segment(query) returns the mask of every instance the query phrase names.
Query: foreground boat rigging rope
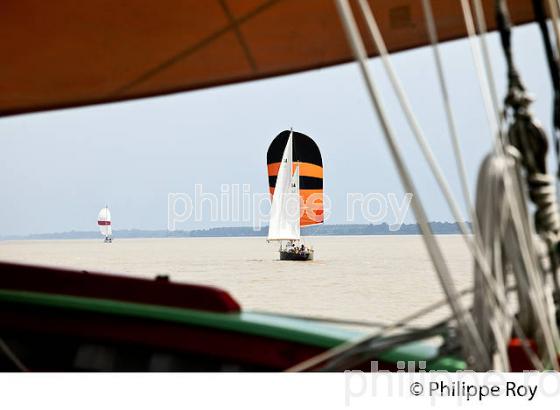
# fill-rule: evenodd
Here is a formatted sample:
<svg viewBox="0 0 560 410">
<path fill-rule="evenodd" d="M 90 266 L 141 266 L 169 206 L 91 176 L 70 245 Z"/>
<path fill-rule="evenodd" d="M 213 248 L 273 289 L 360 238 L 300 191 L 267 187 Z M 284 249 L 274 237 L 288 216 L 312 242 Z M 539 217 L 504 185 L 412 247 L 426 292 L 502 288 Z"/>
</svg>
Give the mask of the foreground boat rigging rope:
<svg viewBox="0 0 560 410">
<path fill-rule="evenodd" d="M 393 131 L 389 124 L 376 87 L 367 66 L 367 55 L 352 12 L 347 0 L 337 0 L 336 4 L 350 45 L 363 77 L 372 103 L 376 113 L 405 191 L 413 194 L 414 198 L 411 204 L 426 246 L 447 299 L 457 321 L 459 331 L 465 341 L 465 356 L 470 366 L 488 368 L 489 363 L 486 362 L 486 349 L 482 342 L 472 319 L 470 312 L 464 308 L 457 296 L 457 292 L 440 248 L 430 229 L 425 212 L 411 177 L 403 159 L 395 139 Z"/>
<path fill-rule="evenodd" d="M 516 319 L 514 314 L 491 274 L 490 267 L 483 254 L 479 236 L 470 237 L 470 232 L 465 223 L 458 206 L 454 199 L 448 184 L 437 162 L 414 114 L 410 104 L 389 59 L 389 55 L 371 9 L 368 2 L 364 0 L 358 0 L 360 8 L 370 34 L 375 45 L 378 50 L 384 66 L 399 102 L 416 140 L 433 174 L 460 229 L 467 246 L 471 253 L 477 265 L 477 269 L 482 272 L 485 279 L 484 285 L 491 289 L 496 300 L 495 307 L 503 313 L 513 325 L 514 331 L 519 338 L 525 340 L 523 332 Z M 428 28 L 431 33 L 432 45 L 437 45 L 436 31 L 429 2 L 425 2 L 425 15 Z M 475 232 L 479 230 L 476 216 L 473 211 L 471 215 Z M 502 356 L 503 370 L 509 370 L 509 365 L 507 356 Z M 440 85 L 442 90 L 446 90 L 442 74 L 443 70 L 440 63 Z M 453 145 L 457 147 L 456 154 L 461 162 L 462 157 L 458 148 L 458 141 Z M 502 151 L 502 143 L 498 142 L 497 148 Z M 447 111 L 451 112 L 450 106 Z M 487 71 L 491 73 L 491 68 Z M 539 364 L 538 368 L 543 367 Z M 449 105 L 449 101 L 445 102 Z"/>
<path fill-rule="evenodd" d="M 521 341 L 527 356 L 537 369 L 545 369 L 539 358 L 531 349 L 526 336 L 505 296 L 503 273 L 500 268 L 492 277 L 487 259 L 482 256 L 481 239 L 477 236 L 474 241 L 468 243 L 477 264 L 479 284 L 484 290 L 485 300 L 491 304 L 493 314 L 490 318 L 481 317 L 489 326 L 496 339 L 489 352 L 482 346 L 471 346 L 472 342 L 477 343 L 480 338 L 477 328 L 471 329 L 469 322 L 470 311 L 457 316 L 458 306 L 449 297 L 453 290 L 452 282 L 436 242 L 428 229 L 422 231 L 429 251 L 450 305 L 458 322 L 464 353 L 471 367 L 483 370 L 495 368 L 494 352 L 498 352 L 501 370 L 510 370 L 506 347 L 512 331 Z M 517 269 L 528 272 L 517 281 L 520 287 L 531 290 L 528 296 L 538 324 L 542 329 L 548 357 L 548 365 L 557 368 L 555 353 L 556 332 L 549 322 L 546 307 L 543 301 L 546 297 L 543 282 L 538 280 L 540 271 L 532 244 L 531 229 L 526 222 L 527 212 L 520 182 L 513 165 L 503 168 L 503 177 L 499 178 L 506 200 L 507 210 L 515 236 L 518 258 L 522 263 Z M 475 0 L 478 23 L 483 36 L 480 40 L 484 51 L 482 57 L 476 51 L 474 25 L 468 2 L 462 1 L 465 20 L 471 39 L 471 46 L 481 86 L 488 110 L 491 128 L 496 131 L 495 154 L 500 161 L 511 161 L 512 157 L 499 122 L 504 118 L 499 111 L 496 90 L 484 35 L 486 30 L 481 2 Z M 379 51 L 385 68 L 405 114 L 420 147 L 433 172 L 456 219 L 460 220 L 454 200 L 427 144 L 387 56 L 387 51 L 368 3 L 362 0 L 358 0 L 369 31 Z M 352 13 L 347 0 L 339 0 L 337 4 L 348 38 L 360 67 L 404 186 L 414 187 L 402 160 L 381 105 L 376 89 L 365 63 L 365 50 Z M 334 349 L 296 366 L 293 370 L 306 370 L 330 359 L 340 363 L 335 357 L 343 356 L 348 357 L 383 335 L 373 335 L 357 342 Z M 432 46 L 437 43 L 436 32 L 428 3 L 424 1 L 427 24 L 431 33 Z M 489 226 L 497 225 L 500 243 L 507 239 L 503 236 L 496 219 L 485 219 Z M 441 66 L 435 53 L 444 100 L 446 96 Z M 422 206 L 418 203 L 417 216 L 424 216 Z M 484 60 L 486 79 L 482 73 L 482 60 Z M 451 112 L 447 98 L 447 113 Z M 472 363 L 476 355 L 476 367 Z M 491 256 L 494 252 L 485 252 Z"/>
<path fill-rule="evenodd" d="M 0 338 L 0 350 L 6 357 L 19 371 L 24 372 L 28 372 L 29 370 L 20 360 L 17 356 L 12 350 L 6 343 L 3 338 Z"/>
<path fill-rule="evenodd" d="M 344 357 L 351 357 L 356 350 L 362 352 L 363 346 L 370 346 L 372 342 L 375 342 L 384 337 L 391 332 L 403 328 L 407 328 L 409 323 L 421 317 L 433 312 L 437 308 L 448 305 L 447 298 L 429 305 L 409 315 L 394 323 L 390 324 L 371 334 L 341 345 L 312 357 L 286 370 L 288 372 L 299 372 L 311 370 L 321 365 L 328 366 L 330 370 L 334 370 L 332 361 L 339 363 L 339 358 Z M 433 332 L 428 330 L 431 328 L 412 329 L 407 335 L 407 341 L 420 340 L 426 337 L 427 331 L 433 336 Z M 468 289 L 460 292 L 458 297 L 462 297 L 472 293 L 472 289 Z M 437 325 L 438 327 L 445 323 L 448 323 L 451 319 L 449 318 L 442 321 Z M 350 367 L 340 367 L 335 370 L 346 370 Z"/>
<path fill-rule="evenodd" d="M 560 65 L 558 59 L 558 53 L 554 51 L 549 33 L 546 14 L 543 0 L 532 0 L 534 13 L 541 32 L 550 75 L 553 88 L 553 126 L 554 142 L 557 165 L 557 177 L 560 177 Z M 556 8 L 557 2 L 550 0 L 548 1 L 553 20 L 552 24 L 555 35 L 557 45 L 559 44 L 560 34 L 558 27 L 558 14 Z"/>
<path fill-rule="evenodd" d="M 547 173 L 546 160 L 548 145 L 546 134 L 542 128 L 534 119 L 529 109 L 532 100 L 528 95 L 513 61 L 511 42 L 511 23 L 506 0 L 496 0 L 496 18 L 507 66 L 508 82 L 508 91 L 505 99 L 504 118 L 509 121 L 508 142 L 518 149 L 520 156 L 520 164 L 524 170 L 530 199 L 536 204 L 535 219 L 536 230 L 546 245 L 551 274 L 555 288 L 555 292 L 558 296 L 557 272 L 558 268 L 558 249 L 560 224 L 554 179 Z M 554 303 L 546 288 L 545 268 L 535 261 L 532 266 L 527 262 L 532 255 L 526 254 L 532 240 L 532 230 L 525 218 L 513 218 L 516 225 L 523 221 L 523 236 L 519 238 L 519 242 L 527 241 L 527 245 L 521 249 L 526 269 L 514 269 L 518 285 L 520 304 L 520 313 L 529 318 L 525 324 L 526 328 L 532 331 L 534 339 L 542 339 L 540 348 L 545 350 L 551 364 L 558 370 L 557 356 L 560 346 Z M 536 319 L 539 325 L 538 329 L 533 329 L 532 319 Z M 527 215 L 526 208 L 521 215 Z M 512 205 L 520 203 L 512 200 Z"/>
<path fill-rule="evenodd" d="M 527 216 L 522 185 L 515 170 L 517 166 L 501 165 L 503 175 L 496 179 L 503 187 L 502 196 L 496 196 L 495 200 L 501 201 L 505 198 L 503 215 L 510 215 L 512 225 L 516 236 L 515 241 L 521 246 L 517 250 L 517 255 L 521 255 L 522 265 L 518 266 L 518 270 L 525 271 L 532 280 L 533 284 L 537 285 L 531 293 L 532 305 L 537 313 L 538 323 L 545 328 L 550 329 L 544 307 L 539 301 L 543 296 L 542 283 L 537 281 L 541 270 L 533 257 L 535 253 L 532 244 L 532 231 L 526 222 Z M 511 154 L 506 142 L 501 124 L 504 118 L 500 112 L 498 106 L 496 89 L 485 37 L 486 29 L 484 13 L 480 0 L 474 0 L 477 22 L 481 35 L 479 39 L 483 53 L 479 50 L 475 41 L 476 36 L 469 0 L 462 0 L 461 4 L 470 40 L 474 60 L 484 101 L 486 106 L 491 129 L 495 131 L 496 138 L 494 160 L 506 164 L 510 162 Z M 486 285 L 498 282 L 502 274 L 500 264 L 496 265 L 494 260 L 492 265 L 496 281 L 493 276 L 489 282 L 487 272 L 478 270 L 479 286 L 483 285 L 486 297 L 495 298 L 499 301 L 505 300 L 505 296 L 499 292 L 500 286 L 492 285 L 489 294 Z M 499 336 L 499 324 L 499 320 L 491 324 L 491 319 L 487 314 L 479 315 L 479 321 L 483 334 L 487 334 L 486 325 L 491 325 L 493 331 L 498 339 L 503 339 L 498 342 L 501 359 L 504 364 L 506 360 L 504 346 L 509 339 L 508 335 Z M 511 320 L 514 332 L 522 340 L 522 344 L 529 356 L 533 356 L 528 348 L 528 344 L 523 331 L 520 327 L 515 316 L 509 315 L 501 319 Z M 489 300 L 492 306 L 491 313 L 501 314 L 507 310 Z M 513 239 L 504 237 L 500 234 L 494 234 L 494 238 L 507 245 Z M 500 219 L 495 216 L 480 223 L 495 226 Z M 491 261 L 494 248 L 486 246 L 485 253 L 489 255 Z M 552 365 L 557 366 L 554 358 Z M 549 337 L 547 346 L 551 346 Z M 481 173 L 483 179 L 488 177 Z M 541 296 L 536 298 L 535 292 Z M 482 66 L 486 67 L 483 74 Z M 525 286 L 520 282 L 518 286 Z M 482 282 L 479 281 L 482 274 Z"/>
<path fill-rule="evenodd" d="M 258 311 L 258 313 L 269 314 L 294 319 L 328 323 L 348 325 L 364 327 L 374 327 L 385 332 L 388 329 L 394 330 L 402 328 L 413 331 L 418 330 L 423 330 L 423 328 L 416 326 L 411 326 L 410 323 L 419 319 L 443 307 L 447 306 L 447 299 L 443 299 L 430 304 L 407 316 L 393 323 L 388 323 L 343 319 L 339 319 L 328 317 L 305 315 L 290 314 L 274 312 Z M 459 291 L 459 297 L 462 297 L 473 294 L 473 288 L 468 288 Z M 453 318 L 449 318 L 444 321 L 450 321 Z"/>
<path fill-rule="evenodd" d="M 410 323 L 435 312 L 437 310 L 448 305 L 447 299 L 442 299 L 418 310 L 391 324 L 379 325 L 380 329 L 371 334 L 354 341 L 344 344 L 313 357 L 286 370 L 288 372 L 298 372 L 316 369 L 323 371 L 342 371 L 351 368 L 351 364 L 345 360 L 353 361 L 356 355 L 360 356 L 361 362 L 371 360 L 379 353 L 394 346 L 380 341 L 387 337 L 390 333 L 402 329 L 408 332 L 404 335 L 397 335 L 398 339 L 391 337 L 391 344 L 398 340 L 397 344 L 422 340 L 429 336 L 442 336 L 448 332 L 450 324 L 453 320 L 453 315 L 441 321 L 434 326 L 419 328 L 410 326 Z M 326 323 L 349 324 L 363 325 L 368 326 L 370 322 L 349 321 L 309 316 L 293 315 L 287 315 L 272 313 L 276 315 L 305 320 L 321 321 Z M 536 370 L 546 370 L 539 358 L 531 349 L 530 344 L 521 344 L 527 356 Z M 471 295 L 475 289 L 469 288 L 459 292 L 460 297 Z M 507 287 L 506 293 L 517 291 L 515 287 Z M 372 349 L 375 342 L 375 349 Z"/>
<path fill-rule="evenodd" d="M 470 250 L 475 258 L 478 258 L 476 247 L 468 237 L 470 231 L 465 222 L 458 205 L 454 198 L 449 185 L 437 161 L 414 113 L 402 86 L 391 63 L 388 52 L 372 11 L 367 0 L 358 0 L 359 5 L 367 27 L 374 43 L 379 52 L 382 62 L 411 130 L 432 172 L 457 223 Z M 458 152 L 458 160 L 462 163 L 462 155 Z"/>
<path fill-rule="evenodd" d="M 497 138 L 500 134 L 500 115 L 497 100 L 493 78 L 487 75 L 493 71 L 490 67 L 490 62 L 485 59 L 480 48 L 480 44 L 485 44 L 484 35 L 478 38 L 475 27 L 470 5 L 469 0 L 461 0 L 462 12 L 470 45 L 472 56 L 484 106 L 492 138 L 495 138 L 495 143 L 494 147 L 497 152 L 503 152 L 500 138 Z"/>
<path fill-rule="evenodd" d="M 491 63 L 486 52 L 484 61 L 477 44 L 472 15 L 468 1 L 462 1 L 463 14 L 469 36 L 473 58 L 484 102 L 487 109 L 487 116 L 491 129 L 495 131 L 496 140 L 495 147 L 495 152 L 503 156 L 503 141 L 501 137 L 501 130 L 497 122 L 502 117 L 499 113 L 494 80 L 493 81 Z M 483 281 L 479 285 L 492 290 L 487 296 L 492 299 L 493 307 L 513 328 L 513 332 L 520 340 L 525 353 L 536 369 L 543 369 L 543 365 L 530 348 L 530 345 L 513 311 L 513 307 L 508 305 L 503 290 L 503 284 L 495 280 L 494 276 L 490 275 L 486 261 L 480 261 L 481 249 L 478 249 L 475 255 L 476 269 L 482 276 Z M 453 143 L 457 139 L 452 126 L 451 107 L 447 96 L 444 76 L 437 45 L 437 32 L 433 16 L 430 0 L 423 0 L 423 5 L 426 23 L 438 71 L 438 76 L 448 117 L 448 123 Z M 479 22 L 484 37 L 485 27 L 483 10 L 479 1 L 476 9 Z M 509 370 L 509 360 L 505 349 L 501 349 L 502 370 Z M 471 213 L 474 233 L 480 232 L 478 221 L 478 216 Z M 483 44 L 483 49 L 487 51 L 485 39 L 483 36 L 479 41 Z M 478 240 L 474 242 L 477 247 L 481 246 L 482 241 Z M 496 219 L 484 221 L 494 224 Z M 482 69 L 482 65 L 486 66 L 485 75 Z M 488 250 L 484 250 L 484 254 L 488 254 Z M 459 154 L 455 156 L 461 158 Z"/>
<path fill-rule="evenodd" d="M 444 176 L 438 165 L 414 115 L 405 93 L 390 62 L 387 50 L 368 2 L 364 0 L 358 0 L 361 11 L 373 41 L 379 51 L 384 66 L 405 115 L 420 148 L 433 173 L 456 221 L 463 221 L 462 217 Z M 483 273 L 485 281 L 484 285 L 492 290 L 491 294 L 496 300 L 495 308 L 500 310 L 513 326 L 515 334 L 523 341 L 523 345 L 536 368 L 542 368 L 542 364 L 537 363 L 528 348 L 529 344 L 526 339 L 522 330 L 502 291 L 499 290 L 486 259 L 483 255 L 478 235 L 473 238 L 469 237 L 469 231 L 464 223 L 458 222 L 467 245 L 473 256 L 479 271 Z M 436 31 L 431 13 L 431 6 L 425 1 L 425 14 L 428 28 L 431 33 L 432 45 L 437 45 Z M 509 370 L 509 365 L 507 355 L 502 355 L 503 370 Z M 442 68 L 440 63 L 440 83 L 442 90 L 446 89 L 442 73 Z M 473 215 L 473 223 L 476 232 L 478 229 L 476 215 Z M 503 150 L 501 140 L 498 139 L 497 147 L 500 152 Z M 456 152 L 459 158 L 461 158 L 460 152 Z M 452 110 L 448 107 L 448 114 Z M 436 66 L 437 64 L 437 52 L 436 54 Z M 491 73 L 491 68 L 487 72 Z"/>
<path fill-rule="evenodd" d="M 533 9 L 541 32 L 550 75 L 553 88 L 553 127 L 554 143 L 557 165 L 556 176 L 560 179 L 560 64 L 559 60 L 560 52 L 560 36 L 559 3 L 555 0 L 548 0 L 548 4 L 552 20 L 553 31 L 556 41 L 556 48 L 554 49 L 551 40 L 547 23 L 547 18 L 544 5 L 544 0 L 532 0 Z M 557 310 L 556 317 L 560 324 L 560 288 L 558 274 L 559 263 L 557 253 L 553 260 L 552 272 L 555 288 L 554 300 Z M 556 254 L 558 251 L 558 237 L 554 238 L 550 237 L 544 240 L 548 242 L 549 249 L 550 254 L 553 250 L 555 239 L 556 239 Z M 539 201 L 545 200 L 552 195 L 544 191 L 542 200 L 538 192 L 535 193 Z M 544 186 L 540 190 L 546 189 L 547 186 L 552 186 L 551 181 L 543 184 L 536 180 L 536 183 Z M 558 232 L 553 226 L 549 225 L 546 230 Z"/>
<path fill-rule="evenodd" d="M 391 349 L 402 345 L 420 340 L 424 340 L 435 337 L 441 336 L 448 331 L 448 321 L 444 320 L 426 328 L 392 335 L 381 335 L 378 337 L 373 337 L 359 344 L 326 362 L 319 371 L 328 372 L 345 370 L 354 368 L 370 361 L 378 355 Z"/>
<path fill-rule="evenodd" d="M 496 130 L 495 160 L 507 163 L 510 155 L 501 125 L 504 118 L 498 109 L 497 94 L 485 37 L 486 29 L 484 13 L 480 0 L 474 0 L 476 16 L 479 29 L 481 33 L 480 40 L 483 52 L 479 52 L 475 39 L 476 34 L 468 0 L 461 0 L 465 22 L 468 31 L 480 85 L 490 121 L 491 129 Z M 518 269 L 525 271 L 535 285 L 539 283 L 538 278 L 540 270 L 533 257 L 534 252 L 532 245 L 532 231 L 526 222 L 527 216 L 524 197 L 522 193 L 521 183 L 515 171 L 515 166 L 502 166 L 503 175 L 501 176 L 503 187 L 502 196 L 495 199 L 502 201 L 505 196 L 507 207 L 507 214 L 511 216 L 512 225 L 516 235 L 516 240 L 520 247 L 517 254 L 521 254 L 522 268 L 518 265 Z M 533 307 L 537 314 L 539 324 L 545 328 L 550 329 L 546 319 L 547 315 L 540 301 L 543 293 L 542 286 L 535 286 L 530 293 Z M 519 338 L 524 332 L 519 327 L 515 317 L 511 316 L 514 332 Z M 485 293 L 489 297 L 498 297 L 501 301 L 505 296 L 497 293 L 498 289 L 493 288 L 491 294 Z M 494 274 L 498 279 L 501 275 L 501 264 L 494 267 Z M 498 243 L 510 242 L 512 238 L 504 238 L 501 234 L 494 237 L 502 242 Z M 495 217 L 484 221 L 494 227 L 499 219 Z M 488 324 L 488 315 L 481 315 L 478 322 Z M 483 279 L 491 284 L 494 280 L 489 282 L 486 274 L 483 270 Z M 527 342 L 523 336 L 522 343 L 527 352 Z M 491 247 L 485 251 L 489 255 L 494 254 Z M 482 64 L 485 68 L 485 76 L 482 72 Z M 552 359 L 552 365 L 556 367 L 556 361 Z M 494 330 L 498 335 L 499 331 L 494 326 Z M 533 293 L 538 293 L 541 297 L 536 297 Z M 500 306 L 493 305 L 495 311 Z M 496 2 L 497 12 L 500 4 Z M 521 282 L 518 286 L 525 286 Z M 482 272 L 477 272 L 479 277 Z M 551 343 L 546 343 L 550 347 Z M 501 349 L 503 355 L 504 349 Z"/>
<path fill-rule="evenodd" d="M 464 18 L 471 46 L 471 50 L 483 99 L 485 105 L 490 127 L 496 138 L 494 147 L 497 154 L 503 157 L 504 149 L 501 129 L 498 123 L 502 118 L 498 110 L 497 96 L 494 79 L 485 38 L 486 29 L 484 16 L 480 1 L 475 1 L 475 8 L 479 27 L 482 35 L 479 41 L 485 54 L 481 54 L 476 37 L 473 18 L 468 1 L 463 0 L 461 4 Z M 479 285 L 491 291 L 487 296 L 492 299 L 493 309 L 498 312 L 513 328 L 514 334 L 521 340 L 523 348 L 535 368 L 542 369 L 543 365 L 530 348 L 528 341 L 513 311 L 512 306 L 508 305 L 503 290 L 503 284 L 496 280 L 489 272 L 487 263 L 480 261 L 481 251 L 480 247 L 475 255 L 476 269 L 483 280 Z M 445 91 L 445 81 L 443 75 L 437 47 L 437 33 L 431 7 L 430 0 L 423 0 L 423 5 L 426 22 L 433 50 L 441 88 Z M 505 349 L 501 349 L 502 370 L 509 370 L 509 361 Z M 480 230 L 477 216 L 472 214 L 473 229 L 478 239 Z M 444 101 L 448 112 L 450 112 L 449 100 L 443 92 Z M 482 241 L 478 240 L 474 242 L 477 247 L 481 246 Z M 484 221 L 488 223 L 495 224 L 496 219 Z M 451 135 L 453 140 L 453 131 L 450 126 Z M 484 249 L 484 254 L 488 254 L 488 250 Z M 448 114 L 448 122 L 451 126 L 450 119 Z M 514 190 L 519 194 L 519 189 Z M 511 175 L 505 178 L 511 179 Z M 511 184 L 517 188 L 516 184 Z"/>
<path fill-rule="evenodd" d="M 484 66 L 489 93 L 491 100 L 496 122 L 498 126 L 498 133 L 495 135 L 499 135 L 501 129 L 499 126 L 501 122 L 500 104 L 491 61 L 490 54 L 486 38 L 487 30 L 485 15 L 481 0 L 473 0 L 476 22 L 480 35 L 478 38 L 480 42 L 482 53 L 483 66 Z M 463 3 L 468 2 L 468 0 L 462 0 Z M 498 139 L 498 146 L 500 146 L 500 141 Z M 472 33 L 469 33 L 469 38 Z"/>
<path fill-rule="evenodd" d="M 453 114 L 447 84 L 445 78 L 438 42 L 437 31 L 431 5 L 431 0 L 422 0 L 423 9 L 435 63 L 447 121 L 448 128 L 457 165 L 457 169 L 464 199 L 475 230 L 478 224 L 475 213 L 467 180 L 466 169 L 460 146 L 456 123 Z"/>
<path fill-rule="evenodd" d="M 557 56 L 560 57 L 560 4 L 559 0 L 547 0 L 548 8 L 550 13 L 553 30 L 556 40 L 556 44 Z M 532 4 L 535 5 L 535 3 Z"/>
<path fill-rule="evenodd" d="M 548 147 L 548 139 L 542 127 L 534 120 L 529 108 L 532 100 L 528 95 L 513 62 L 510 39 L 511 33 L 510 26 L 503 1 L 499 1 L 503 8 L 498 15 L 500 32 L 508 69 L 508 93 L 505 99 L 505 115 L 510 121 L 508 136 L 510 143 L 522 153 L 522 164 L 526 171 L 530 198 L 536 206 L 535 217 L 535 224 L 537 231 L 547 243 L 552 266 L 551 269 L 556 282 L 556 273 L 558 269 L 558 245 L 560 238 L 560 218 L 556 195 L 554 178 L 547 173 L 546 158 Z"/>
<path fill-rule="evenodd" d="M 527 356 L 531 361 L 535 369 L 544 370 L 545 366 L 530 348 L 525 329 L 527 329 L 527 310 L 522 303 L 520 320 L 514 315 L 512 304 L 507 302 L 506 287 L 509 270 L 524 278 L 523 272 L 533 269 L 534 257 L 524 258 L 518 256 L 524 252 L 519 248 L 531 247 L 531 239 L 523 235 L 518 235 L 512 203 L 524 204 L 525 198 L 514 195 L 508 195 L 512 190 L 506 181 L 511 181 L 505 175 L 517 169 L 516 160 L 508 151 L 505 155 L 490 154 L 482 164 L 477 187 L 477 210 L 481 228 L 477 233 L 484 247 L 484 252 L 492 268 L 492 287 L 487 286 L 488 280 L 485 272 L 480 271 L 479 266 L 475 266 L 475 286 L 474 315 L 477 325 L 486 345 L 490 348 L 495 369 L 509 370 L 509 358 L 507 352 L 507 346 L 511 338 L 511 330 L 520 339 Z M 527 289 L 527 286 L 517 281 L 515 291 L 520 287 Z M 520 185 L 521 181 L 518 177 L 513 179 L 513 183 Z M 530 251 L 529 256 L 535 255 L 535 251 Z"/>
</svg>

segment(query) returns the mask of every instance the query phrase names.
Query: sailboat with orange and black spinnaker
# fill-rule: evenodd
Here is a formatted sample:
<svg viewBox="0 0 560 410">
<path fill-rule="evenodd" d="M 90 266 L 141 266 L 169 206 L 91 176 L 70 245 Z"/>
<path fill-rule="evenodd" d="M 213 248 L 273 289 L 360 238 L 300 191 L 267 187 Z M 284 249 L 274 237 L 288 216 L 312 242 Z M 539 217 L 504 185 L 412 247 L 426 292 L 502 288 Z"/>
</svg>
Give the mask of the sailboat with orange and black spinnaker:
<svg viewBox="0 0 560 410">
<path fill-rule="evenodd" d="M 280 241 L 280 259 L 305 261 L 314 259 L 314 250 L 303 243 L 300 228 L 322 223 L 324 219 L 323 202 L 323 171 L 321 154 L 317 145 L 311 138 L 301 133 L 290 131 L 283 131 L 273 141 L 268 149 L 267 158 L 269 181 L 269 188 L 272 199 L 269 227 L 268 241 Z"/>
</svg>

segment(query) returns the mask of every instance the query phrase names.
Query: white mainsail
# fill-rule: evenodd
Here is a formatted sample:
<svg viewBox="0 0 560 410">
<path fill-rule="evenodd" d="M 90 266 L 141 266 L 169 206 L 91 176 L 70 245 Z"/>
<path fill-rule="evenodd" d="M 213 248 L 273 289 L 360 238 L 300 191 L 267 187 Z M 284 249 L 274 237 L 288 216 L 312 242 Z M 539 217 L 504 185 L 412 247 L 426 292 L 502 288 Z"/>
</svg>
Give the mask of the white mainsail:
<svg viewBox="0 0 560 410">
<path fill-rule="evenodd" d="M 98 225 L 100 229 L 100 232 L 103 236 L 108 237 L 112 236 L 111 215 L 109 210 L 108 207 L 103 207 L 100 211 L 98 215 Z"/>
<path fill-rule="evenodd" d="M 292 176 L 293 161 L 292 142 L 294 133 L 290 133 L 282 158 L 273 195 L 270 215 L 268 240 L 298 240 L 301 238 L 300 231 L 300 207 L 299 184 L 299 165 Z"/>
</svg>

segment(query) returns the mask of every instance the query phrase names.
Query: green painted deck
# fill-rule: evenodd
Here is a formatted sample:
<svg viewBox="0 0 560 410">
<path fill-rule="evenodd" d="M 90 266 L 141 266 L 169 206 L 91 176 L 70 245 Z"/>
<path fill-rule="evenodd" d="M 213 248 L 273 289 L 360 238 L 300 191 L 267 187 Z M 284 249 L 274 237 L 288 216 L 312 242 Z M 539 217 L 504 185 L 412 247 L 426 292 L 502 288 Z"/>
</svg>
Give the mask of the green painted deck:
<svg viewBox="0 0 560 410">
<path fill-rule="evenodd" d="M 218 313 L 189 309 L 135 303 L 120 301 L 63 295 L 0 289 L 0 301 L 74 310 L 164 321 L 189 325 L 207 327 L 295 342 L 328 349 L 364 336 L 364 333 L 310 320 L 290 318 L 255 312 L 227 313 Z M 379 355 L 379 359 L 389 362 L 406 361 L 427 361 L 427 370 L 443 370 L 454 371 L 466 369 L 465 363 L 461 360 L 451 357 L 437 358 L 437 347 L 426 343 L 415 342 L 390 350 Z"/>
</svg>

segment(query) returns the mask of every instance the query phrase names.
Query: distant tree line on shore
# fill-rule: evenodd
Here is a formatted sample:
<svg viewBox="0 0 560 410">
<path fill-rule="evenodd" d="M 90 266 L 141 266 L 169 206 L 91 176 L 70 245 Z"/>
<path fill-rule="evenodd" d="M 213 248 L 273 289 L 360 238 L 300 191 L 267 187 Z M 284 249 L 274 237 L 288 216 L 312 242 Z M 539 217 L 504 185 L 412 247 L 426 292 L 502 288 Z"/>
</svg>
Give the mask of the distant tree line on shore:
<svg viewBox="0 0 560 410">
<path fill-rule="evenodd" d="M 188 231 L 184 230 L 171 231 L 163 230 L 117 230 L 112 234 L 116 238 L 169 238 L 192 237 L 252 237 L 267 236 L 268 226 L 257 229 L 250 227 L 220 227 Z M 403 224 L 396 230 L 391 230 L 390 225 L 384 223 L 380 224 L 349 224 L 317 225 L 301 229 L 305 236 L 356 235 L 416 235 L 420 232 L 417 224 Z M 0 237 L 1 240 L 12 240 L 16 239 L 33 240 L 58 239 L 92 239 L 99 238 L 100 234 L 96 231 L 68 231 L 70 232 L 36 234 L 21 236 L 8 236 Z M 442 235 L 449 234 L 460 234 L 458 223 L 448 222 L 431 222 L 430 226 L 434 234 Z M 467 221 L 467 225 L 471 230 L 471 224 Z"/>
</svg>

